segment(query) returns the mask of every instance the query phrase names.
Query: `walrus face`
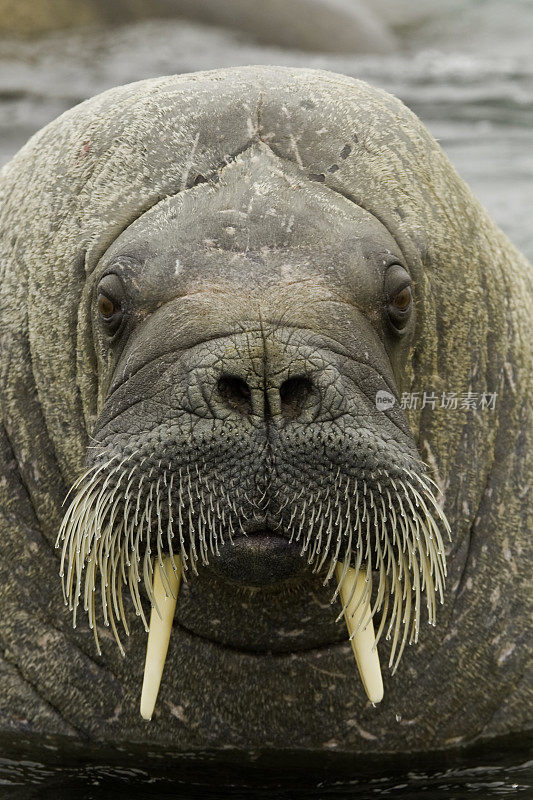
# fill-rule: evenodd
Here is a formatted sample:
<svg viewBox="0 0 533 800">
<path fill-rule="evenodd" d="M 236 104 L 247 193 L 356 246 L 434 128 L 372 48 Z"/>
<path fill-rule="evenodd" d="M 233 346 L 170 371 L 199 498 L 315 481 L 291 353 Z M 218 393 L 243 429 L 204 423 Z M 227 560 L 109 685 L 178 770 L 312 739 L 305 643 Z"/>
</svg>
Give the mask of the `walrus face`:
<svg viewBox="0 0 533 800">
<path fill-rule="evenodd" d="M 429 620 L 435 622 L 435 595 L 442 595 L 445 566 L 440 526 L 445 524 L 399 404 L 375 405 L 378 392 L 397 397 L 403 379 L 416 317 L 409 269 L 393 237 L 374 216 L 317 182 L 308 181 L 264 148 L 254 148 L 219 172 L 216 182 L 204 182 L 158 204 L 124 231 L 105 254 L 95 274 L 92 326 L 99 368 L 101 407 L 86 471 L 62 525 L 65 594 L 74 612 L 82 601 L 96 634 L 96 605 L 118 640 L 117 621 L 128 631 L 122 586 L 127 584 L 133 605 L 150 634 L 148 673 L 156 651 L 162 668 L 181 574 L 207 583 L 250 586 L 279 599 L 337 580 L 332 600 L 340 594 L 367 694 L 374 700 L 382 699 L 372 623 L 373 614 L 382 611 L 376 642 L 384 631 L 392 640 L 390 664 L 395 670 L 407 640 L 417 641 L 421 614 L 421 595 L 425 590 Z M 156 611 L 149 626 L 141 584 Z M 150 717 L 161 674 L 153 693 L 146 715 Z"/>
</svg>

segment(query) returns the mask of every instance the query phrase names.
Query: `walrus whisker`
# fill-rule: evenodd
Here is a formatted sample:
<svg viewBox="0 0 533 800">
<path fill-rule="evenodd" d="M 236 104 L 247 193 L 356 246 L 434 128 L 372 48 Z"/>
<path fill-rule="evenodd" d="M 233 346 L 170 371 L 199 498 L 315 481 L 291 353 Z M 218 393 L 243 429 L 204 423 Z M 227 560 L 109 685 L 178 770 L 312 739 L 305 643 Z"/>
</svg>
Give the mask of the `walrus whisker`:
<svg viewBox="0 0 533 800">
<path fill-rule="evenodd" d="M 121 556 L 123 553 L 123 549 L 120 545 L 120 537 L 117 536 L 113 543 L 113 550 L 111 562 L 111 578 L 110 583 L 112 592 L 113 608 L 117 620 L 121 618 L 120 612 L 119 593 L 121 589 L 122 582 L 120 578 L 124 579 L 124 575 L 122 569 L 121 570 L 122 564 Z M 121 523 L 121 528 L 125 527 L 123 521 Z M 117 577 L 117 568 L 119 568 L 119 573 Z"/>
<path fill-rule="evenodd" d="M 444 496 L 442 489 L 436 481 L 426 472 L 420 474 L 405 467 L 403 469 L 409 477 L 411 481 L 416 481 L 421 484 L 425 492 L 431 495 L 432 501 L 436 503 L 436 501 L 433 497 L 433 491 L 431 488 L 432 485 L 436 490 L 439 495 Z M 421 462 L 424 469 L 428 470 L 429 466 L 425 462 Z M 446 520 L 445 527 L 449 527 Z M 444 523 L 445 518 L 443 518 Z"/>
<path fill-rule="evenodd" d="M 447 533 L 451 542 L 451 529 L 448 521 L 442 509 L 438 503 L 430 487 L 426 485 L 425 480 L 426 480 L 435 485 L 441 494 L 443 494 L 436 483 L 426 475 L 424 476 L 420 476 L 413 473 L 421 487 L 423 492 L 423 496 L 429 501 L 443 526 Z M 414 489 L 413 483 L 411 483 L 412 488 Z"/>
<path fill-rule="evenodd" d="M 316 568 L 316 572 L 320 572 L 322 569 L 330 553 L 331 542 L 333 530 L 331 518 L 331 498 L 327 497 L 327 507 L 323 517 L 325 525 L 327 519 L 326 540 L 324 547 L 322 556 Z M 323 581 L 323 585 L 327 584 L 331 577 L 332 571 L 331 567 Z"/>
<path fill-rule="evenodd" d="M 100 581 L 100 604 L 104 625 L 110 627 L 121 653 L 125 653 L 117 628 L 118 621 L 130 635 L 121 587 L 128 586 L 135 612 L 149 632 L 139 589 L 141 581 L 156 618 L 162 613 L 154 589 L 156 570 L 163 595 L 173 599 L 173 579 L 169 571 L 185 576 L 188 566 L 197 574 L 197 561 L 207 566 L 209 559 L 219 557 L 227 536 L 232 543 L 236 528 L 245 536 L 245 509 L 253 509 L 253 519 L 261 520 L 270 482 L 266 481 L 256 502 L 230 478 L 227 484 L 203 462 L 174 466 L 171 461 L 141 469 L 147 458 L 132 460 L 137 453 L 118 459 L 116 455 L 83 475 L 64 517 L 57 542 L 63 541 L 61 565 L 65 597 L 72 611 L 74 624 L 81 595 L 98 650 L 95 591 Z M 329 562 L 323 582 L 327 584 L 336 572 L 336 586 L 330 601 L 342 598 L 338 621 L 344 614 L 352 642 L 362 640 L 375 653 L 383 635 L 390 641 L 389 668 L 396 673 L 406 644 L 419 640 L 422 596 L 425 592 L 429 624 L 436 624 L 436 595 L 442 600 L 446 569 L 441 527 L 449 530 L 442 510 L 438 507 L 429 483 L 402 465 L 390 475 L 379 467 L 356 477 L 333 468 L 329 480 L 310 494 L 300 487 L 286 488 L 278 504 L 278 514 L 289 508 L 284 526 L 289 542 L 298 543 L 300 554 L 316 574 Z M 380 615 L 379 624 L 368 645 L 369 624 Z M 179 556 L 173 551 L 176 537 L 179 542 Z"/>
<path fill-rule="evenodd" d="M 379 576 L 379 582 L 375 602 L 372 611 L 372 617 L 381 609 L 383 602 L 383 596 L 385 584 L 386 569 L 384 564 L 383 553 L 380 545 L 377 553 L 377 557 Z M 381 522 L 381 530 L 379 536 L 376 531 L 376 539 L 378 543 L 382 534 L 384 537 L 384 543 L 386 547 L 386 535 L 383 526 L 383 519 Z"/>
<path fill-rule="evenodd" d="M 95 464 L 86 470 L 73 484 L 68 491 L 61 505 L 64 506 L 69 498 L 72 494 L 86 479 L 91 473 L 95 473 L 95 475 L 107 465 L 105 464 L 101 465 Z"/>
<path fill-rule="evenodd" d="M 183 518 L 183 510 L 185 507 L 183 487 L 183 478 L 181 466 L 178 471 L 178 487 L 177 498 L 178 518 L 177 522 L 180 545 L 180 549 L 182 570 L 184 580 L 187 580 L 187 574 L 189 557 L 187 554 L 185 548 L 185 540 L 183 534 L 184 521 Z M 172 502 L 172 499 L 169 494 L 169 506 Z"/>
<path fill-rule="evenodd" d="M 308 552 L 312 534 L 313 532 L 313 526 L 317 510 L 316 500 L 311 510 L 311 514 L 307 523 L 307 534 L 305 538 L 304 543 L 302 547 L 301 554 L 307 553 L 307 559 L 308 563 L 312 563 L 312 552 Z M 316 537 L 315 539 L 315 550 L 316 548 Z"/>
<path fill-rule="evenodd" d="M 393 612 L 391 616 L 391 622 L 385 638 L 389 639 L 393 627 L 394 630 L 388 667 L 394 669 L 397 665 L 397 661 L 395 661 L 395 655 L 400 631 L 403 606 L 402 593 L 400 582 L 398 577 L 396 575 L 393 608 Z"/>
<path fill-rule="evenodd" d="M 360 606 L 363 610 L 367 606 L 368 617 L 365 621 L 365 615 L 363 611 L 360 615 L 357 623 L 350 632 L 350 639 L 353 639 L 357 634 L 361 627 L 366 627 L 371 618 L 370 600 L 372 592 L 372 575 L 371 562 L 367 562 L 364 579 L 365 584 L 362 594 L 355 604 L 353 608 L 350 609 L 350 616 L 352 620 Z"/>
<path fill-rule="evenodd" d="M 342 571 L 338 577 L 338 581 L 337 592 L 340 592 L 344 583 L 345 578 L 349 568 L 349 558 L 346 558 L 343 563 Z M 338 621 L 342 615 L 343 610 L 344 612 L 344 606 L 341 612 L 341 614 L 337 617 L 336 621 Z M 348 605 L 348 603 L 345 604 Z"/>
<path fill-rule="evenodd" d="M 326 577 L 326 583 L 328 582 L 339 560 L 339 556 L 341 545 L 341 532 L 339 529 L 337 532 L 337 540 L 333 557 L 332 556 L 330 568 Z M 332 604 L 337 596 L 340 590 L 338 585 L 330 601 Z"/>
<path fill-rule="evenodd" d="M 172 543 L 174 536 L 174 524 L 172 498 L 172 494 L 174 478 L 174 473 L 170 471 L 170 480 L 167 480 L 167 472 L 165 469 L 164 480 L 167 491 L 167 511 L 168 515 L 167 530 L 167 541 L 170 558 L 173 570 L 176 571 L 177 569 Z M 181 548 L 181 542 L 180 544 L 180 550 Z"/>
<path fill-rule="evenodd" d="M 393 675 L 401 659 L 403 652 L 409 636 L 409 626 L 411 621 L 412 591 L 411 581 L 409 572 L 404 570 L 404 578 L 403 579 L 404 589 L 402 597 L 404 602 L 404 612 L 401 621 L 403 625 L 403 633 L 402 638 L 393 670 Z M 400 559 L 404 561 L 403 554 Z"/>
<path fill-rule="evenodd" d="M 123 601 L 123 597 L 122 582 L 119 581 L 117 590 L 118 594 L 118 600 L 119 604 L 120 616 L 122 623 L 126 636 L 130 636 L 130 631 L 125 612 L 124 607 Z M 121 566 L 121 570 L 123 578 L 124 585 L 127 585 L 127 580 L 124 565 L 124 551 L 122 548 L 120 551 Z"/>
<path fill-rule="evenodd" d="M 318 529 L 315 531 L 314 536 L 315 543 L 313 549 L 313 559 L 315 563 L 314 565 L 313 572 L 315 573 L 319 571 L 323 562 L 323 558 L 321 558 L 322 546 L 323 542 L 322 537 L 322 532 L 324 528 L 326 517 L 323 511 L 325 500 L 322 496 L 320 496 L 316 513 L 316 518 L 318 522 Z M 327 544 L 324 550 L 324 558 L 327 557 Z"/>
</svg>

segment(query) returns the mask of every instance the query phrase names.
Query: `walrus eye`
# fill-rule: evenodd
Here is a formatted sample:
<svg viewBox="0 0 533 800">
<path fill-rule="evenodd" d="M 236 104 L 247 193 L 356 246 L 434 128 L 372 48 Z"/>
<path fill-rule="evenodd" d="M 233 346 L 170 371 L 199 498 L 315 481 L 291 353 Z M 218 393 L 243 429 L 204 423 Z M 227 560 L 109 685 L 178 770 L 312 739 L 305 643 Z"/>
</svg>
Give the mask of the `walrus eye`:
<svg viewBox="0 0 533 800">
<path fill-rule="evenodd" d="M 98 309 L 100 314 L 105 320 L 109 320 L 119 309 L 113 301 L 104 294 L 100 294 L 98 297 Z"/>
<path fill-rule="evenodd" d="M 409 321 L 412 302 L 412 293 L 411 286 L 407 285 L 394 293 L 389 301 L 387 308 L 389 320 L 392 326 L 397 333 L 401 333 Z"/>
<path fill-rule="evenodd" d="M 401 312 L 405 312 L 409 307 L 411 303 L 412 294 L 410 286 L 406 286 L 395 295 L 390 304 L 397 310 Z"/>
<path fill-rule="evenodd" d="M 388 268 L 384 278 L 384 293 L 385 307 L 389 323 L 395 333 L 400 334 L 405 329 L 410 318 L 413 304 L 412 299 L 412 294 L 411 279 L 405 268 L 400 263 L 394 263 Z"/>
<path fill-rule="evenodd" d="M 115 275 L 110 274 L 103 277 L 98 287 L 97 291 L 96 304 L 99 317 L 107 333 L 111 335 L 115 333 L 120 327 L 123 317 L 123 305 L 120 298 L 123 296 L 123 288 L 119 278 Z"/>
</svg>

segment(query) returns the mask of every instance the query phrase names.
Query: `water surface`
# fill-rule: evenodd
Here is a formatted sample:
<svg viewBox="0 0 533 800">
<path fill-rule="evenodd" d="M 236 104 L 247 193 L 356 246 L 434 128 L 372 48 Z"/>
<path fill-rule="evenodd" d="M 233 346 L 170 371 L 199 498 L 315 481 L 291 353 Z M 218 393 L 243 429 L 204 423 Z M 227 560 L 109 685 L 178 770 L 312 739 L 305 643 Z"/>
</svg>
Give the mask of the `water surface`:
<svg viewBox="0 0 533 800">
<path fill-rule="evenodd" d="M 532 737 L 514 737 L 447 753 L 415 755 L 400 758 L 367 756 L 361 757 L 336 753 L 278 752 L 237 752 L 229 749 L 226 753 L 201 752 L 177 755 L 153 748 L 120 748 L 74 745 L 56 738 L 40 739 L 2 736 L 0 742 L 0 795 L 7 800 L 39 798 L 54 800 L 104 800 L 131 800 L 183 798 L 215 800 L 256 798 L 260 800 L 319 800 L 329 798 L 343 798 L 355 800 L 377 800 L 392 797 L 402 800 L 473 800 L 515 796 L 529 800 L 533 795 Z"/>
</svg>

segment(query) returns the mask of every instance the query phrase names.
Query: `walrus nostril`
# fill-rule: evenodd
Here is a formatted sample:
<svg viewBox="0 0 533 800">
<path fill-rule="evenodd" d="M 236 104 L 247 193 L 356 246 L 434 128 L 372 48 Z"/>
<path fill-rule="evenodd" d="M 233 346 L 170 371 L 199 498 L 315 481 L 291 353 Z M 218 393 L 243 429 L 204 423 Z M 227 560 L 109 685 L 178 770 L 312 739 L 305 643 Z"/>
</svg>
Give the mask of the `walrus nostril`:
<svg viewBox="0 0 533 800">
<path fill-rule="evenodd" d="M 251 392 L 250 388 L 246 382 L 238 376 L 228 375 L 224 375 L 219 378 L 217 387 L 219 394 L 227 405 L 244 415 L 248 415 L 252 413 L 252 407 Z"/>
<path fill-rule="evenodd" d="M 296 376 L 284 381 L 281 385 L 279 390 L 281 405 L 281 411 L 283 415 L 289 418 L 296 418 L 300 414 L 313 390 L 313 385 L 310 379 L 304 376 Z"/>
</svg>

